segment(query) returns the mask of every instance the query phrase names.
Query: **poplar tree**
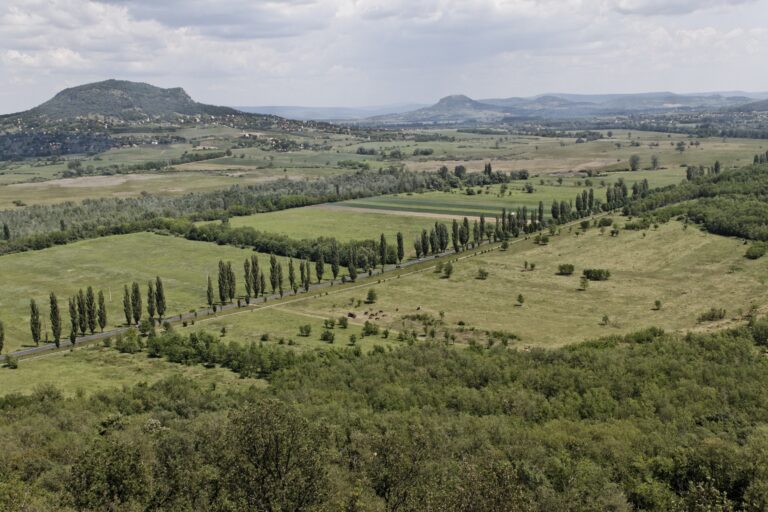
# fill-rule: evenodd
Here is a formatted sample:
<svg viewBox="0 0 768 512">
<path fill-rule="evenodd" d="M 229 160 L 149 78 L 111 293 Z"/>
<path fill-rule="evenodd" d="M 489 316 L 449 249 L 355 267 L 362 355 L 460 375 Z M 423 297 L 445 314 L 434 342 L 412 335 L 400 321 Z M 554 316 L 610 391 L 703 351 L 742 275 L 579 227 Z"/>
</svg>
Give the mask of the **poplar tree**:
<svg viewBox="0 0 768 512">
<path fill-rule="evenodd" d="M 350 279 L 354 282 L 356 280 L 357 274 L 356 262 L 357 256 L 354 250 L 351 249 L 348 256 L 348 271 Z M 422 233 L 423 237 L 426 233 L 425 229 Z"/>
<path fill-rule="evenodd" d="M 142 315 L 142 301 L 141 297 L 139 284 L 135 281 L 132 285 L 131 296 L 131 311 L 132 309 L 134 323 L 138 324 L 140 322 Z"/>
<path fill-rule="evenodd" d="M 298 283 L 297 285 L 294 263 L 292 258 L 289 258 L 288 273 L 289 285 L 295 295 L 298 290 Z"/>
<path fill-rule="evenodd" d="M 68 305 L 70 320 L 70 326 L 71 326 L 69 338 L 72 345 L 74 345 L 76 340 L 78 327 L 78 318 L 75 300 L 73 297 L 68 300 Z"/>
<path fill-rule="evenodd" d="M 315 267 L 316 275 L 318 283 L 321 283 L 325 270 L 325 264 L 323 256 L 321 252 L 318 256 Z"/>
<path fill-rule="evenodd" d="M 228 274 L 226 270 L 226 264 L 221 260 L 219 260 L 218 269 L 218 289 L 220 302 L 223 304 L 226 303 L 228 296 L 228 286 L 227 282 Z"/>
<path fill-rule="evenodd" d="M 421 253 L 425 256 L 429 254 L 429 238 L 426 229 L 423 229 L 421 235 Z"/>
<path fill-rule="evenodd" d="M 401 232 L 398 232 L 396 236 L 397 240 L 397 253 L 398 263 L 402 263 L 402 261 L 405 255 L 404 250 L 404 241 L 403 236 Z"/>
<path fill-rule="evenodd" d="M 305 275 L 304 288 L 306 292 L 308 292 L 310 288 L 311 280 L 311 268 L 309 260 L 304 260 L 305 271 Z"/>
<path fill-rule="evenodd" d="M 103 291 L 100 290 L 98 294 L 98 324 L 101 332 L 103 332 L 107 324 L 107 314 L 105 300 L 104 296 Z"/>
<path fill-rule="evenodd" d="M 79 289 L 77 296 L 77 303 L 78 323 L 79 331 L 81 335 L 85 335 L 86 333 L 88 322 L 86 301 L 85 300 L 85 296 L 82 289 Z"/>
<path fill-rule="evenodd" d="M 263 296 L 265 294 L 266 290 L 266 279 L 264 274 L 263 271 L 259 273 L 259 285 Z"/>
<path fill-rule="evenodd" d="M 270 285 L 273 295 L 276 291 L 278 286 L 278 266 L 277 259 L 274 254 L 270 254 Z"/>
<path fill-rule="evenodd" d="M 282 298 L 284 294 L 283 285 L 283 273 L 282 266 L 279 262 L 277 268 L 277 273 L 278 289 L 280 297 Z"/>
<path fill-rule="evenodd" d="M 32 338 L 36 345 L 39 345 L 40 340 L 41 336 L 41 327 L 40 314 L 39 309 L 34 299 L 30 299 L 30 326 Z"/>
<path fill-rule="evenodd" d="M 227 276 L 226 280 L 227 288 L 227 297 L 232 303 L 236 295 L 236 279 L 235 274 L 233 270 L 231 262 L 227 262 L 226 267 L 226 272 Z"/>
<path fill-rule="evenodd" d="M 4 325 L 2 321 L 0 321 L 0 353 L 2 353 L 4 347 L 5 335 Z"/>
<path fill-rule="evenodd" d="M 10 240 L 10 230 L 9 226 L 5 223 L 3 225 L 3 239 L 7 241 L 8 240 Z"/>
<path fill-rule="evenodd" d="M 459 244 L 460 244 L 459 231 L 459 225 L 456 219 L 453 219 L 452 226 L 452 230 L 451 235 L 454 252 L 458 253 L 460 249 Z"/>
<path fill-rule="evenodd" d="M 156 297 L 155 293 L 154 286 L 151 280 L 147 284 L 148 287 L 147 292 L 147 311 L 150 321 L 154 322 L 155 311 L 156 301 Z"/>
<path fill-rule="evenodd" d="M 158 317 L 161 321 L 165 315 L 167 307 L 166 299 L 164 291 L 164 286 L 162 280 L 159 276 L 156 276 L 155 285 L 155 295 L 156 309 Z"/>
<path fill-rule="evenodd" d="M 263 287 L 261 287 L 260 278 L 260 272 L 258 258 L 255 254 L 251 258 L 251 273 L 252 283 L 253 295 L 256 299 L 259 296 L 260 292 L 263 293 Z"/>
<path fill-rule="evenodd" d="M 130 294 L 129 290 L 127 285 L 124 285 L 123 308 L 127 326 L 132 324 L 132 308 Z"/>
<path fill-rule="evenodd" d="M 336 241 L 334 240 L 331 247 L 331 271 L 335 281 L 337 279 L 340 271 L 340 256 L 338 248 Z"/>
<path fill-rule="evenodd" d="M 250 261 L 247 257 L 244 262 L 244 280 L 246 295 L 246 302 L 249 302 L 252 293 L 253 281 L 252 282 L 251 267 Z"/>
<path fill-rule="evenodd" d="M 212 308 L 214 303 L 214 295 L 211 277 L 208 274 L 207 279 L 207 290 L 206 295 L 207 301 L 209 308 Z"/>
<path fill-rule="evenodd" d="M 300 268 L 300 283 L 302 288 L 306 287 L 307 277 L 307 270 L 304 263 L 304 260 L 301 260 L 299 264 Z"/>
<path fill-rule="evenodd" d="M 61 318 L 56 295 L 52 291 L 49 298 L 50 310 L 50 323 L 54 342 L 57 348 L 60 346 L 61 328 Z"/>
<path fill-rule="evenodd" d="M 93 335 L 96 329 L 97 319 L 97 311 L 96 300 L 93 288 L 89 286 L 86 293 L 86 309 L 88 329 Z"/>
<path fill-rule="evenodd" d="M 385 235 L 383 233 L 380 235 L 379 252 L 380 260 L 383 272 L 386 263 L 387 253 L 387 247 Z"/>
</svg>

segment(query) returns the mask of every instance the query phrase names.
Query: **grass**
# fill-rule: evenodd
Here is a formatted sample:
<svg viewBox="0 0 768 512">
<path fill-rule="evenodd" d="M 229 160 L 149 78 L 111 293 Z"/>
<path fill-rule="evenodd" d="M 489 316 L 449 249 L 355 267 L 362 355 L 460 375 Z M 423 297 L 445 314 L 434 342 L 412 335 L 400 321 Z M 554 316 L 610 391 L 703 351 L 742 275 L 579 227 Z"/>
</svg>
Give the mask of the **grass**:
<svg viewBox="0 0 768 512">
<path fill-rule="evenodd" d="M 744 246 L 736 240 L 703 233 L 694 228 L 684 229 L 680 223 L 671 222 L 647 233 L 624 231 L 616 238 L 592 228 L 584 235 L 564 232 L 546 246 L 534 246 L 530 240 L 513 244 L 508 251 L 495 251 L 455 262 L 453 275 L 447 280 L 431 270 L 375 284 L 379 298 L 376 307 L 386 314 L 378 323 L 398 330 L 416 328 L 421 331 L 420 322 L 404 321 L 405 315 L 430 315 L 437 319 L 443 311 L 445 324 L 436 330 L 439 337 L 446 330 L 464 340 L 485 340 L 484 330 L 501 330 L 515 333 L 521 338 L 520 345 L 551 347 L 611 334 L 626 333 L 655 325 L 670 330 L 704 328 L 697 324 L 697 316 L 714 306 L 727 308 L 729 318 L 747 310 L 751 304 L 768 305 L 766 262 L 761 260 L 750 261 L 743 258 Z M 350 311 L 360 314 L 365 307 L 351 307 L 350 302 L 365 298 L 366 288 L 338 293 L 312 301 L 285 305 L 286 310 L 321 316 L 336 316 Z M 579 275 L 584 268 L 608 268 L 612 275 L 609 281 L 591 283 L 586 291 L 580 291 Z M 573 263 L 577 269 L 573 276 L 558 276 L 557 270 L 560 263 Z M 524 271 L 524 261 L 536 263 L 535 271 Z M 476 279 L 481 267 L 490 274 L 486 280 Z M 525 298 L 523 306 L 516 305 L 519 293 Z M 654 310 L 655 299 L 663 302 L 660 310 Z M 602 324 L 605 314 L 609 319 L 608 325 Z"/>
<path fill-rule="evenodd" d="M 0 284 L 0 317 L 5 324 L 6 334 L 5 351 L 12 351 L 31 344 L 29 329 L 29 299 L 34 298 L 40 306 L 42 318 L 47 325 L 48 311 L 48 294 L 51 290 L 57 294 L 64 319 L 65 336 L 68 332 L 67 297 L 90 285 L 104 291 L 107 302 L 109 325 L 114 326 L 124 322 L 122 307 L 123 285 L 136 281 L 140 283 L 144 294 L 146 282 L 158 275 L 163 278 L 169 313 L 177 313 L 204 306 L 206 299 L 206 276 L 211 275 L 216 289 L 217 264 L 219 260 L 232 261 L 237 278 L 239 292 L 244 293 L 242 278 L 242 261 L 255 253 L 249 250 L 147 233 L 138 233 L 89 240 L 43 250 L 2 256 L 0 260 L 3 269 Z M 263 269 L 268 263 L 268 256 L 261 254 L 260 261 Z M 287 267 L 284 271 L 287 280 Z"/>
<path fill-rule="evenodd" d="M 148 358 L 145 353 L 129 354 L 122 354 L 113 349 L 94 345 L 75 350 L 56 353 L 20 361 L 17 369 L 0 368 L 0 395 L 15 393 L 28 394 L 34 392 L 36 387 L 46 385 L 56 386 L 65 396 L 73 396 L 77 393 L 93 394 L 99 391 L 116 388 L 141 382 L 152 383 L 174 375 L 182 375 L 208 385 L 224 386 L 263 385 L 263 381 L 255 379 L 242 379 L 235 373 L 229 370 L 220 368 L 205 368 L 201 365 L 185 366 L 167 362 L 161 359 Z"/>
<path fill-rule="evenodd" d="M 395 244 L 396 232 L 402 232 L 406 240 L 413 240 L 424 228 L 429 229 L 437 219 L 404 215 L 345 211 L 343 208 L 336 208 L 332 205 L 322 205 L 230 218 L 231 227 L 251 227 L 260 231 L 279 233 L 298 239 L 307 239 L 321 237 L 334 237 L 342 241 L 368 239 L 378 240 L 382 232 L 388 239 L 388 243 Z"/>
<path fill-rule="evenodd" d="M 348 347 L 351 334 L 357 337 L 357 343 L 364 352 L 372 349 L 375 344 L 385 345 L 389 342 L 381 336 L 361 337 L 363 319 L 349 319 L 348 328 L 342 328 L 337 325 L 331 330 L 335 335 L 333 343 L 321 340 L 320 335 L 325 329 L 323 321 L 330 317 L 321 317 L 316 315 L 287 310 L 284 306 L 269 306 L 256 309 L 240 311 L 234 314 L 229 314 L 200 321 L 194 325 L 178 328 L 177 332 L 186 333 L 203 330 L 220 335 L 223 327 L 226 331 L 222 339 L 241 342 L 254 342 L 284 345 L 301 351 L 321 348 Z M 299 326 L 309 325 L 311 329 L 309 336 L 300 336 Z M 261 339 L 264 334 L 268 335 L 268 340 Z M 337 320 L 341 313 L 333 318 Z"/>
</svg>

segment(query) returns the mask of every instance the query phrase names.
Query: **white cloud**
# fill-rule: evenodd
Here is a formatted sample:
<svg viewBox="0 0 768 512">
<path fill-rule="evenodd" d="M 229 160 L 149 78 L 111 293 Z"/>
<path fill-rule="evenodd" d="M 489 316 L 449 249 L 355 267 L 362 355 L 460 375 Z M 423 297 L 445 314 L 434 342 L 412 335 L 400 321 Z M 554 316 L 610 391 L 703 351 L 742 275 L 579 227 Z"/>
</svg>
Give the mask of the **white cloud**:
<svg viewBox="0 0 768 512">
<path fill-rule="evenodd" d="M 187 0 L 6 0 L 0 4 L 0 112 L 29 107 L 44 100 L 63 87 L 112 77 L 146 81 L 163 86 L 184 86 L 196 99 L 223 104 L 381 104 L 391 102 L 427 102 L 454 91 L 477 97 L 524 95 L 557 90 L 584 92 L 655 90 L 765 89 L 768 78 L 765 62 L 768 43 L 764 22 L 768 0 L 224 0 L 217 1 Z"/>
</svg>

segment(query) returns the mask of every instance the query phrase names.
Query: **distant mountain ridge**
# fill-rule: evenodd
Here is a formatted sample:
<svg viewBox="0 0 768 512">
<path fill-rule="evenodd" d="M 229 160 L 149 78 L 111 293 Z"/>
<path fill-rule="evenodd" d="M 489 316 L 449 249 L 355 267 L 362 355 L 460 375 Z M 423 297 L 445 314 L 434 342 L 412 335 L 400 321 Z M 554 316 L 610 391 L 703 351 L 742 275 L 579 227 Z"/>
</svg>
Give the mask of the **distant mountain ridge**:
<svg viewBox="0 0 768 512">
<path fill-rule="evenodd" d="M 571 118 L 591 116 L 676 111 L 716 110 L 737 108 L 760 99 L 762 95 L 748 95 L 728 96 L 716 93 L 682 94 L 667 92 L 654 92 L 634 94 L 549 94 L 526 98 L 518 97 L 485 99 L 475 100 L 464 95 L 453 95 L 442 98 L 436 104 L 409 112 L 377 116 L 362 120 L 364 124 L 402 125 L 415 124 L 452 124 L 494 122 L 510 117 L 551 118 Z M 755 107 L 760 108 L 762 102 L 756 102 Z"/>
<path fill-rule="evenodd" d="M 12 115 L 15 116 L 51 120 L 68 120 L 98 116 L 125 121 L 137 121 L 151 119 L 172 120 L 181 116 L 194 116 L 203 115 L 218 116 L 239 114 L 234 108 L 209 105 L 196 102 L 181 88 L 162 88 L 144 83 L 110 79 L 104 81 L 86 84 L 62 90 L 51 99 L 42 104 L 27 111 Z"/>
</svg>

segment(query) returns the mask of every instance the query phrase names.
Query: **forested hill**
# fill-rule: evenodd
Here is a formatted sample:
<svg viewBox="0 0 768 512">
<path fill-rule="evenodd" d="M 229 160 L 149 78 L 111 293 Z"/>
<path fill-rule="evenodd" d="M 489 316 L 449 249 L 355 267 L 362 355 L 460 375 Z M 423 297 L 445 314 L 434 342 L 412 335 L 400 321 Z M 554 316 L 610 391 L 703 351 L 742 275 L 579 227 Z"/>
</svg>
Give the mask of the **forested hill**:
<svg viewBox="0 0 768 512">
<path fill-rule="evenodd" d="M 237 110 L 231 108 L 208 105 L 196 102 L 181 88 L 171 88 L 165 89 L 144 83 L 115 80 L 107 80 L 65 89 L 48 101 L 28 111 L 13 115 L 24 119 L 69 120 L 81 118 L 102 117 L 126 122 L 148 120 L 172 120 L 180 116 L 197 116 L 201 115 L 220 116 L 238 114 Z"/>
</svg>

